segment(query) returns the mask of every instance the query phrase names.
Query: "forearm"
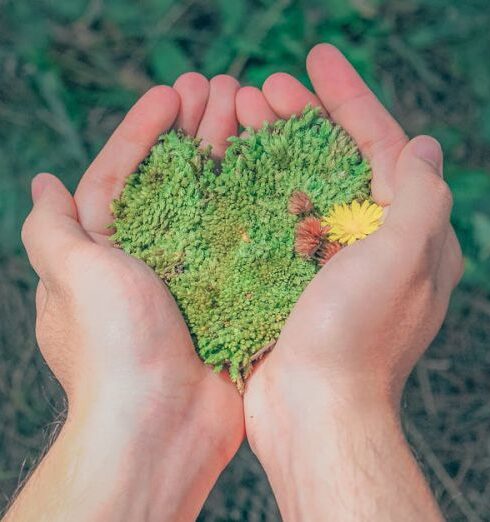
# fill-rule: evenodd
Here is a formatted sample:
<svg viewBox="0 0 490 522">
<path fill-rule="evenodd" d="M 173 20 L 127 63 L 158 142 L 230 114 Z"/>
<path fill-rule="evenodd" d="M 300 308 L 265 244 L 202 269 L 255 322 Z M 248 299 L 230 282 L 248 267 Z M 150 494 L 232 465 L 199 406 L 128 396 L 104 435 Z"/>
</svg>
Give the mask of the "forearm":
<svg viewBox="0 0 490 522">
<path fill-rule="evenodd" d="M 275 434 L 268 434 L 273 441 L 265 456 L 257 451 L 268 475 L 282 514 L 285 520 L 328 520 L 359 521 L 370 520 L 387 521 L 396 520 L 401 521 L 424 520 L 428 522 L 443 520 L 433 497 L 403 435 L 396 412 L 390 404 L 381 402 L 356 404 L 325 400 L 319 395 L 310 395 L 310 399 L 294 412 L 283 416 L 274 423 Z"/>
<path fill-rule="evenodd" d="M 6 516 L 5 522 L 53 521 L 77 521 L 173 520 L 194 520 L 221 470 L 221 462 L 215 457 L 216 449 L 205 441 L 201 432 L 175 428 L 172 423 L 179 422 L 179 413 L 159 421 L 168 424 L 168 430 L 156 429 L 150 412 L 137 412 L 138 420 L 125 408 L 123 412 L 99 406 L 86 415 L 69 418 L 49 452 L 30 478 Z"/>
</svg>

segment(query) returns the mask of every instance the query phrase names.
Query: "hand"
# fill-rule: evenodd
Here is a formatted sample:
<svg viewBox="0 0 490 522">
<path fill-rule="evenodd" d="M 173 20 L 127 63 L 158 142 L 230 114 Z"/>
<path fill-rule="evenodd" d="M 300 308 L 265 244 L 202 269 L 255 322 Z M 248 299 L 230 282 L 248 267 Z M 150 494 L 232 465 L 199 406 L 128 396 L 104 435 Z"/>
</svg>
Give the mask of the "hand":
<svg viewBox="0 0 490 522">
<path fill-rule="evenodd" d="M 224 153 L 227 136 L 236 133 L 235 99 L 238 83 L 230 77 L 219 76 L 209 82 L 202 76 L 192 73 L 179 77 L 174 88 L 154 87 L 137 102 L 82 178 L 74 199 L 54 176 L 43 174 L 35 178 L 32 188 L 34 207 L 23 228 L 23 238 L 30 260 L 40 279 L 37 295 L 37 337 L 43 356 L 67 394 L 69 406 L 67 422 L 55 446 L 15 503 L 13 511 L 19 519 L 29 520 L 30 493 L 41 486 L 36 474 L 43 476 L 45 516 L 47 520 L 75 519 L 60 507 L 60 498 L 73 498 L 79 519 L 140 520 L 143 513 L 151 519 L 187 520 L 195 517 L 216 479 L 238 448 L 243 438 L 243 411 L 241 399 L 230 381 L 204 365 L 195 353 L 188 330 L 175 302 L 165 286 L 145 264 L 112 247 L 110 240 L 110 203 L 121 191 L 126 176 L 133 172 L 162 132 L 174 125 L 212 145 L 217 156 Z M 80 482 L 86 474 L 87 482 L 64 492 L 60 485 L 71 471 L 59 463 L 80 450 Z M 118 485 L 132 491 L 112 504 L 107 498 L 117 494 Z M 90 491 L 99 502 L 88 500 Z M 70 488 L 70 476 L 65 487 Z"/>
<path fill-rule="evenodd" d="M 351 134 L 373 167 L 373 198 L 386 208 L 386 219 L 380 230 L 368 238 L 342 250 L 320 271 L 302 295 L 287 322 L 273 351 L 257 369 L 249 381 L 245 397 L 246 432 L 252 447 L 267 471 L 285 518 L 299 518 L 304 507 L 310 519 L 342 519 L 413 520 L 424 511 L 424 520 L 439 519 L 438 511 L 410 455 L 399 426 L 398 404 L 407 376 L 441 326 L 452 290 L 461 276 L 462 264 L 460 248 L 449 222 L 451 195 L 442 178 L 442 153 L 439 145 L 431 138 L 419 137 L 409 142 L 402 130 L 358 76 L 338 50 L 328 45 L 319 45 L 312 50 L 306 63 L 316 96 L 287 74 L 272 75 L 261 89 L 242 88 L 237 95 L 237 114 L 242 125 L 257 127 L 265 120 L 271 121 L 301 112 L 306 104 L 318 106 Z M 406 484 L 406 477 L 413 477 L 413 490 L 395 489 L 398 482 Z M 354 499 L 353 490 L 365 492 Z"/>
</svg>

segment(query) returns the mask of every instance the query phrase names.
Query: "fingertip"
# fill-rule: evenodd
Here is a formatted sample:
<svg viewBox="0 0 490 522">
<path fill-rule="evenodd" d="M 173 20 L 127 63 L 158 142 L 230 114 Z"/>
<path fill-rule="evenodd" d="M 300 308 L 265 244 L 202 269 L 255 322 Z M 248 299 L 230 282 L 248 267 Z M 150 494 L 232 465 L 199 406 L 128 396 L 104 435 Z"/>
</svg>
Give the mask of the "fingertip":
<svg viewBox="0 0 490 522">
<path fill-rule="evenodd" d="M 34 207 L 38 207 L 42 212 L 47 211 L 56 213 L 78 220 L 78 211 L 73 197 L 60 179 L 54 175 L 49 173 L 40 173 L 35 176 L 32 181 L 31 188 L 32 196 Z"/>
<path fill-rule="evenodd" d="M 175 103 L 179 103 L 179 97 L 177 93 L 174 88 L 166 85 L 155 85 L 149 89 L 143 96 L 142 99 L 149 100 L 156 102 L 167 102 L 171 101 Z"/>
<path fill-rule="evenodd" d="M 246 128 L 251 127 L 258 130 L 265 122 L 273 123 L 278 117 L 269 105 L 262 91 L 255 87 L 247 86 L 239 89 L 236 95 L 236 111 L 238 120 L 241 125 Z"/>
<path fill-rule="evenodd" d="M 200 73 L 194 72 L 188 72 L 180 76 L 174 84 L 174 88 L 180 96 L 180 108 L 178 117 L 175 126 L 191 136 L 195 135 L 205 110 L 208 101 L 210 89 L 210 83 L 208 79 Z"/>
<path fill-rule="evenodd" d="M 393 196 L 394 175 L 398 158 L 408 139 L 396 121 L 382 105 L 340 50 L 330 44 L 322 43 L 312 48 L 307 59 L 307 70 L 316 93 L 332 119 L 344 128 L 357 144 L 363 155 L 369 162 L 373 170 L 372 192 L 375 200 L 382 204 L 389 204 Z"/>
<path fill-rule="evenodd" d="M 262 94 L 259 88 L 252 86 L 242 86 L 237 92 L 236 96 L 236 100 L 242 103 L 246 103 L 252 101 L 259 98 Z"/>
<path fill-rule="evenodd" d="M 226 89 L 234 89 L 238 90 L 240 86 L 239 82 L 233 77 L 229 75 L 224 74 L 220 74 L 213 77 L 210 81 L 211 85 L 214 87 Z"/>
<path fill-rule="evenodd" d="M 355 98 L 369 92 L 369 88 L 341 51 L 332 45 L 322 43 L 314 47 L 308 55 L 306 62 L 307 71 L 316 92 L 318 96 L 328 111 L 332 114 L 348 99 Z"/>
<path fill-rule="evenodd" d="M 178 77 L 174 84 L 174 89 L 178 92 L 182 90 L 186 91 L 194 89 L 204 89 L 209 88 L 209 81 L 205 76 L 200 73 L 196 72 L 188 72 L 183 74 Z"/>
<path fill-rule="evenodd" d="M 165 85 L 158 85 L 149 89 L 131 108 L 96 158 L 89 167 L 83 176 L 76 191 L 75 196 L 80 214 L 81 223 L 86 230 L 98 235 L 110 235 L 110 230 L 106 227 L 113 219 L 110 210 L 110 202 L 119 195 L 124 185 L 126 177 L 137 168 L 139 164 L 147 155 L 161 134 L 167 132 L 174 124 L 180 111 L 180 96 L 173 88 Z"/>
<path fill-rule="evenodd" d="M 178 93 L 174 88 L 164 85 L 158 85 L 150 88 L 132 108 L 126 117 L 125 126 L 121 126 L 122 132 L 127 132 L 131 139 L 138 141 L 139 139 L 136 135 L 141 127 L 151 130 L 153 135 L 153 130 L 158 128 L 160 132 L 164 132 L 172 126 L 177 117 L 180 107 L 180 97 Z M 146 137 L 140 140 L 146 142 Z"/>
<path fill-rule="evenodd" d="M 263 85 L 262 90 L 268 103 L 275 113 L 282 118 L 288 118 L 295 114 L 298 115 L 309 105 L 320 108 L 323 114 L 325 111 L 318 97 L 310 91 L 298 80 L 294 77 L 286 73 L 274 73 L 266 79 Z"/>
<path fill-rule="evenodd" d="M 449 187 L 440 174 L 435 162 L 442 160 L 442 151 L 437 141 L 427 136 L 418 136 L 407 143 L 401 151 L 396 164 L 396 171 L 393 202 L 387 222 L 391 221 L 397 223 L 398 228 L 412 229 L 412 233 L 417 233 L 421 241 L 431 241 L 435 236 L 439 240 L 429 247 L 433 250 L 442 244 L 438 241 L 446 238 L 453 201 L 452 194 Z"/>
<path fill-rule="evenodd" d="M 34 204 L 39 200 L 47 188 L 56 185 L 61 185 L 61 181 L 57 177 L 52 174 L 43 172 L 44 173 L 39 173 L 32 179 L 31 186 L 31 191 L 32 199 Z"/>
<path fill-rule="evenodd" d="M 142 148 L 146 149 L 150 147 L 149 138 L 150 136 L 152 145 L 159 134 L 166 131 L 172 126 L 176 119 L 180 108 L 180 96 L 173 88 L 165 85 L 158 85 L 152 87 L 134 104 L 112 136 L 108 144 L 104 147 L 103 152 L 107 149 L 109 144 L 113 141 L 122 141 L 136 146 L 138 150 Z M 89 168 L 89 172 L 98 163 L 99 157 L 97 157 L 93 163 Z M 100 163 L 105 163 L 105 154 L 98 155 L 104 158 Z M 97 174 L 97 179 L 107 179 Z M 106 165 L 104 165 L 105 170 L 109 170 Z"/>
<path fill-rule="evenodd" d="M 442 176 L 443 157 L 442 148 L 437 140 L 429 136 L 420 135 L 412 139 L 404 146 L 399 155 L 396 165 L 396 170 L 395 185 L 400 186 L 408 182 L 410 183 L 416 180 L 419 185 L 430 191 L 440 188 L 440 191 L 444 192 L 447 185 Z"/>
<path fill-rule="evenodd" d="M 328 58 L 337 56 L 344 57 L 343 53 L 339 49 L 333 45 L 329 43 L 319 43 L 314 46 L 309 52 L 306 60 L 307 68 L 312 65 L 314 65 L 316 61 L 320 60 L 324 60 Z"/>
<path fill-rule="evenodd" d="M 231 135 L 236 135 L 238 128 L 238 122 L 236 114 L 236 94 L 239 88 L 239 82 L 231 76 L 222 74 L 214 77 L 210 81 L 210 87 L 209 96 L 205 111 L 196 134 L 201 140 L 201 147 L 212 146 L 214 157 L 222 158 L 229 144 L 228 139 Z"/>
<path fill-rule="evenodd" d="M 291 80 L 295 80 L 295 78 L 288 74 L 283 72 L 277 72 L 270 75 L 264 82 L 262 86 L 262 90 L 265 95 L 273 93 L 277 89 L 282 87 L 286 84 L 290 84 Z"/>
<path fill-rule="evenodd" d="M 415 156 L 430 165 L 438 175 L 442 176 L 443 172 L 443 152 L 439 141 L 432 137 L 427 135 L 420 135 L 411 140 L 408 145 Z"/>
</svg>

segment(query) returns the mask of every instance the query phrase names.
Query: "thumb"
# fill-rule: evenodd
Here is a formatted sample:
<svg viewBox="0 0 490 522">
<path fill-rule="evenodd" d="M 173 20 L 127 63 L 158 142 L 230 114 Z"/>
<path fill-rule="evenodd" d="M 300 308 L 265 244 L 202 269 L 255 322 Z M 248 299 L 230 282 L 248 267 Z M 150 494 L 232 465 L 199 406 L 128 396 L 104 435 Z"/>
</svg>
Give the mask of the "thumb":
<svg viewBox="0 0 490 522">
<path fill-rule="evenodd" d="M 51 174 L 40 174 L 33 179 L 32 186 L 33 208 L 22 227 L 22 239 L 30 261 L 35 271 L 47 286 L 58 276 L 67 252 L 80 245 L 91 242 L 89 237 L 82 228 L 78 221 L 76 206 L 72 196 L 64 186 L 61 181 Z"/>
<path fill-rule="evenodd" d="M 450 213 L 452 206 L 452 198 L 450 190 L 443 179 L 443 157 L 441 147 L 436 140 L 428 136 L 418 136 L 410 141 L 401 152 L 396 165 L 394 198 L 385 223 L 403 237 L 419 241 L 421 245 L 429 245 L 439 250 L 442 246 L 448 233 Z"/>
</svg>

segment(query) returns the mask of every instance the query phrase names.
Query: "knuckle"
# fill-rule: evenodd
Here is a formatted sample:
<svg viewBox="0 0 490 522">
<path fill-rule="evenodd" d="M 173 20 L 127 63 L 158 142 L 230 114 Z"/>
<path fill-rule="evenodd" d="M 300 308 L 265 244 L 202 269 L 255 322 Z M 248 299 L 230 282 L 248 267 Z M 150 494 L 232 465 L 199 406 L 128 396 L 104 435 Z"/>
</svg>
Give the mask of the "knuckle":
<svg viewBox="0 0 490 522">
<path fill-rule="evenodd" d="M 445 210 L 446 209 L 451 209 L 453 204 L 453 196 L 451 191 L 447 183 L 439 175 L 433 174 L 430 178 L 430 189 L 436 202 L 443 206 Z"/>
<path fill-rule="evenodd" d="M 461 247 L 455 235 L 454 236 L 454 242 L 453 251 L 455 252 L 454 273 L 454 287 L 458 284 L 463 277 L 465 270 L 465 261 L 463 256 Z"/>
<path fill-rule="evenodd" d="M 464 275 L 465 269 L 465 262 L 463 256 L 461 255 L 459 259 L 459 264 L 457 272 L 455 279 L 455 286 L 460 282 Z"/>
<path fill-rule="evenodd" d="M 434 302 L 437 292 L 437 284 L 436 277 L 427 277 L 421 278 L 416 282 L 418 283 L 413 286 L 413 290 L 416 296 L 417 302 L 419 303 L 419 307 L 422 312 L 422 317 L 426 317 L 426 312 L 433 309 Z"/>
<path fill-rule="evenodd" d="M 21 238 L 23 243 L 27 248 L 27 246 L 32 235 L 33 230 L 35 221 L 35 215 L 33 209 L 26 218 L 22 226 L 21 231 Z"/>
<path fill-rule="evenodd" d="M 399 263 L 402 259 L 406 270 L 407 278 L 415 283 L 418 281 L 424 281 L 431 278 L 433 273 L 436 259 L 434 243 L 436 239 L 431 236 L 425 236 L 421 239 L 409 229 L 396 227 L 391 223 L 388 232 L 387 241 L 385 241 L 384 250 L 388 250 L 392 252 L 394 262 Z"/>
<path fill-rule="evenodd" d="M 393 258 L 398 262 L 402 261 L 414 279 L 419 279 L 432 278 L 440 261 L 442 246 L 438 232 L 429 232 L 420 234 L 419 231 L 413 230 L 409 227 L 399 226 L 393 223 L 385 223 L 386 232 L 383 250 L 392 252 Z"/>
<path fill-rule="evenodd" d="M 416 241 L 413 249 L 414 253 L 413 261 L 414 263 L 414 273 L 421 279 L 431 279 L 440 256 L 440 249 L 437 245 L 437 238 L 430 234 L 427 234 L 417 241 Z"/>
<path fill-rule="evenodd" d="M 432 262 L 427 260 L 427 255 L 422 251 L 411 256 L 406 262 L 406 270 L 404 279 L 407 291 L 418 304 L 426 304 L 432 302 L 437 292 L 437 271 L 435 270 Z"/>
</svg>

